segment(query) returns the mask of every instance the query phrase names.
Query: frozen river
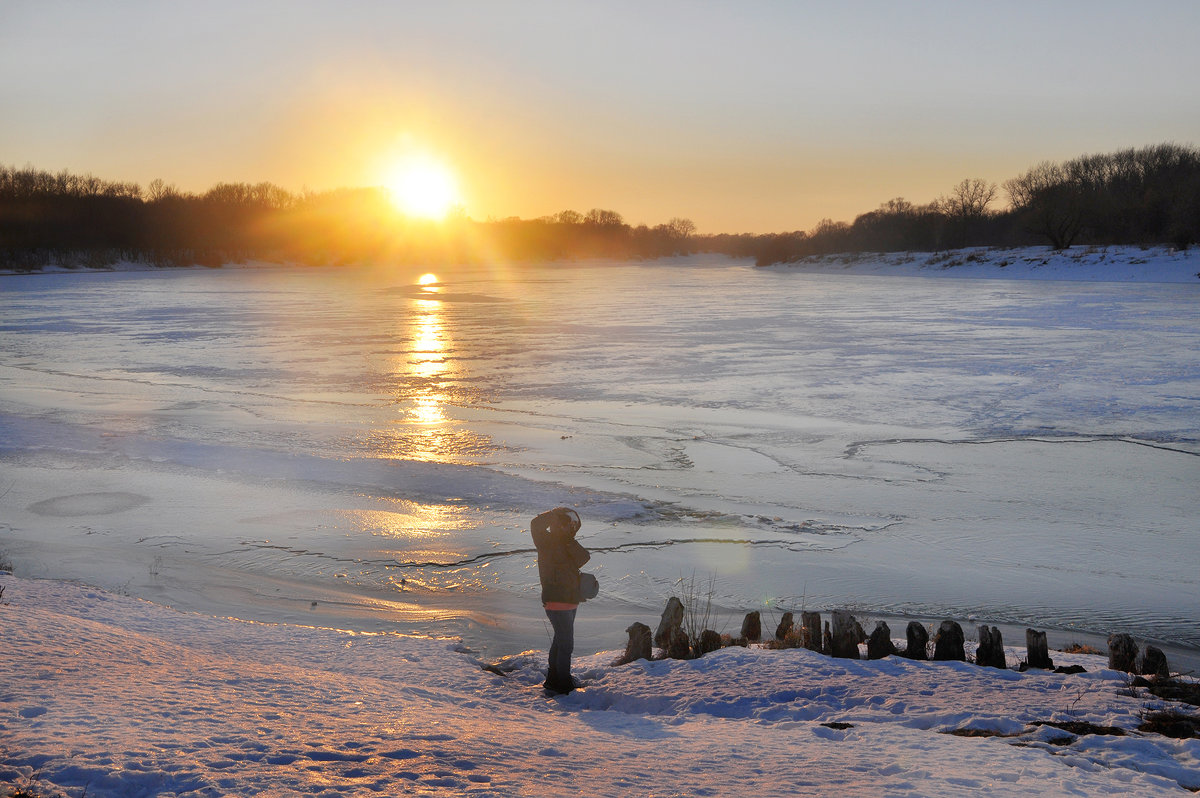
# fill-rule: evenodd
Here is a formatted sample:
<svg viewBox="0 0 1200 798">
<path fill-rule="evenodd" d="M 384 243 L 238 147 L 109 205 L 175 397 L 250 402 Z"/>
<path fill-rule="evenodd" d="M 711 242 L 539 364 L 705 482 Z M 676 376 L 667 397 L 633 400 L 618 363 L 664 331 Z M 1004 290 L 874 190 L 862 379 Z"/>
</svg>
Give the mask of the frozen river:
<svg viewBox="0 0 1200 798">
<path fill-rule="evenodd" d="M 1059 640 L 1117 631 L 1200 650 L 1200 310 L 1200 285 L 1080 283 L 787 273 L 719 259 L 683 263 L 556 265 L 419 271 L 232 269 L 0 277 L 0 555 L 21 575 L 77 579 L 188 610 L 363 630 L 412 629 L 463 636 L 470 645 L 502 653 L 547 644 L 527 519 L 556 504 L 578 507 L 603 593 L 580 612 L 580 649 L 618 648 L 632 619 L 652 624 L 680 578 L 709 586 L 729 632 L 742 612 L 760 608 L 769 627 L 783 610 L 853 608 L 860 617 L 956 618 L 1063 630 Z"/>
</svg>

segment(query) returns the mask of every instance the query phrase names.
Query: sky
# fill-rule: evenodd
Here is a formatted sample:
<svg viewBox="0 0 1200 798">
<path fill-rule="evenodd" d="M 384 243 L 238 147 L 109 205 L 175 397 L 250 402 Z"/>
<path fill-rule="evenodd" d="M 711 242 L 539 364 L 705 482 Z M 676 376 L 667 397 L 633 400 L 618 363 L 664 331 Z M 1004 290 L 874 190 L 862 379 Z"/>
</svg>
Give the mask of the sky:
<svg viewBox="0 0 1200 798">
<path fill-rule="evenodd" d="M 271 182 L 293 191 L 381 185 L 396 161 L 417 153 L 436 158 L 455 172 L 464 210 L 471 218 L 537 217 L 565 210 L 613 209 L 634 225 L 690 217 L 701 233 L 806 231 L 825 218 L 848 221 L 894 197 L 927 203 L 968 177 L 1001 183 L 1039 162 L 1166 142 L 1200 144 L 1200 3 L 1190 0 L 987 2 L 653 2 L 443 2 L 261 0 L 142 2 L 0 0 L 0 163 L 142 183 L 160 178 L 184 191 L 202 191 L 218 182 Z"/>
</svg>

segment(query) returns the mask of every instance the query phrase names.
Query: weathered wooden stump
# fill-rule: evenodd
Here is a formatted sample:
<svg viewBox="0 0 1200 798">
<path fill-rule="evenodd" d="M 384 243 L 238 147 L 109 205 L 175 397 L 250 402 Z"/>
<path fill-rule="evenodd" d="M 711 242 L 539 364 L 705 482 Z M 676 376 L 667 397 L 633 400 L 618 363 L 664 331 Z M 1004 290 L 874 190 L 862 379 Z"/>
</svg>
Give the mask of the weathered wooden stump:
<svg viewBox="0 0 1200 798">
<path fill-rule="evenodd" d="M 925 660 L 929 657 L 927 651 L 928 639 L 928 632 L 923 625 L 916 621 L 910 621 L 906 629 L 907 646 L 903 654 L 904 657 L 915 660 Z"/>
<path fill-rule="evenodd" d="M 1167 659 L 1163 651 L 1154 646 L 1146 645 L 1138 665 L 1138 672 L 1143 675 L 1167 678 L 1170 674 Z"/>
<path fill-rule="evenodd" d="M 834 610 L 832 614 L 833 623 L 830 653 L 833 657 L 855 659 L 860 658 L 858 646 L 861 627 L 850 613 L 844 610 Z"/>
<path fill-rule="evenodd" d="M 1026 664 L 1028 668 L 1044 669 L 1049 670 L 1054 668 L 1053 662 L 1049 655 L 1046 633 L 1042 631 L 1026 628 L 1026 647 L 1027 651 Z"/>
<path fill-rule="evenodd" d="M 802 611 L 801 615 L 802 625 L 802 635 L 805 648 L 818 652 L 822 651 L 822 631 L 820 614 L 817 612 Z"/>
<path fill-rule="evenodd" d="M 669 658 L 676 659 L 692 659 L 692 649 L 688 634 L 680 627 L 676 627 L 672 632 L 666 647 L 666 653 Z"/>
<path fill-rule="evenodd" d="M 934 639 L 935 647 L 933 661 L 965 661 L 965 637 L 961 627 L 958 623 L 952 620 L 944 620 L 940 625 Z"/>
<path fill-rule="evenodd" d="M 891 632 L 887 623 L 883 621 L 877 621 L 875 628 L 867 641 L 867 656 L 869 660 L 881 659 L 896 653 L 895 646 L 891 638 Z"/>
<path fill-rule="evenodd" d="M 678 597 L 671 596 L 668 601 L 661 618 L 653 639 L 654 645 L 660 648 L 668 648 L 672 638 L 682 625 L 684 613 L 684 606 Z"/>
<path fill-rule="evenodd" d="M 1132 674 L 1136 671 L 1136 661 L 1138 650 L 1137 645 L 1131 635 L 1123 633 L 1111 634 L 1108 639 L 1109 653 L 1108 668 Z"/>
<path fill-rule="evenodd" d="M 976 654 L 976 664 L 982 667 L 993 667 L 1003 669 L 1007 668 L 1007 664 L 1000 630 L 994 626 L 982 625 L 978 628 L 979 644 Z"/>
<path fill-rule="evenodd" d="M 756 642 L 760 641 L 762 636 L 760 611 L 753 611 L 746 614 L 742 624 L 740 636 L 748 642 Z"/>
<path fill-rule="evenodd" d="M 627 664 L 639 659 L 652 659 L 651 630 L 646 624 L 636 622 L 627 627 L 628 639 L 624 653 L 617 664 Z"/>
<path fill-rule="evenodd" d="M 792 612 L 788 611 L 783 613 L 775 632 L 775 639 L 778 641 L 783 641 L 792 633 L 794 626 L 794 617 Z"/>
<path fill-rule="evenodd" d="M 701 634 L 699 639 L 694 647 L 695 656 L 698 658 L 712 652 L 716 651 L 722 647 L 721 636 L 715 631 L 706 629 Z"/>
</svg>

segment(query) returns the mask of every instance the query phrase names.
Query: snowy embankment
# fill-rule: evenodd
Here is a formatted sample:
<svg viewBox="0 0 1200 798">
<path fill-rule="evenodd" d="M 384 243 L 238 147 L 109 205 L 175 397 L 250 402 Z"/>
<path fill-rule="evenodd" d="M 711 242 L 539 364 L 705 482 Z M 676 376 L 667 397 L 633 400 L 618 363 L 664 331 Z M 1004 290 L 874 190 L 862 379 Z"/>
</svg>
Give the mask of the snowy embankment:
<svg viewBox="0 0 1200 798">
<path fill-rule="evenodd" d="M 0 783 L 46 796 L 315 795 L 735 795 L 960 796 L 966 794 L 1173 795 L 1200 786 L 1200 740 L 1178 740 L 1136 731 L 1150 702 L 1096 656 L 1053 654 L 1058 664 L 1083 664 L 1089 673 L 1067 675 L 987 669 L 964 663 L 835 660 L 803 650 L 726 649 L 696 661 L 644 661 L 613 668 L 614 651 L 578 660 L 577 671 L 587 686 L 567 697 L 547 700 L 540 689 L 544 653 L 532 652 L 507 659 L 508 677 L 487 672 L 453 641 L 252 623 L 185 613 L 71 583 L 20 579 L 0 572 L 0 620 L 6 651 L 0 662 Z M 1125 736 L 1073 734 L 1042 722 L 1083 722 L 1126 730 Z M 1010 649 L 1010 664 L 1023 654 Z"/>
<path fill-rule="evenodd" d="M 1046 247 L 1003 248 L 973 248 L 935 252 L 856 253 L 813 256 L 798 261 L 771 265 L 772 269 L 825 273 L 925 276 L 959 278 L 1025 279 L 1072 281 L 1174 283 L 1200 283 L 1200 249 L 1179 250 L 1169 247 L 1108 246 L 1104 247 L 1075 247 L 1059 252 Z"/>
<path fill-rule="evenodd" d="M 1121 246 L 1077 246 L 1061 251 L 1042 246 L 1013 248 L 978 247 L 932 252 L 863 252 L 810 256 L 797 261 L 770 264 L 764 268 L 810 272 L 933 277 L 1112 282 L 1200 283 L 1200 248 L 1180 250 L 1170 246 Z M 0 274 L 61 273 L 152 271 L 169 268 L 136 261 L 118 261 L 101 268 L 71 267 L 51 263 L 33 270 L 0 269 Z M 665 264 L 686 265 L 711 262 L 711 255 L 665 257 L 659 261 Z M 262 261 L 248 261 L 226 265 L 230 267 L 269 269 L 289 265 Z"/>
</svg>

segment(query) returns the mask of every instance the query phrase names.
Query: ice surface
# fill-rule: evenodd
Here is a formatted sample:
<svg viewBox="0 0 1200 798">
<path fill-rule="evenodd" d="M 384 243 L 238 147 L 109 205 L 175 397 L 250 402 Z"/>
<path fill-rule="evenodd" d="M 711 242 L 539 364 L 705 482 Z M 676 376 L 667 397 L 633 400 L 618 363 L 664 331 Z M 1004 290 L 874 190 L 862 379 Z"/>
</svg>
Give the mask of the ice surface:
<svg viewBox="0 0 1200 798">
<path fill-rule="evenodd" d="M 1121 630 L 1193 651 L 1200 646 L 1200 588 L 1195 571 L 1200 383 L 1200 263 L 1192 252 L 1098 250 L 1058 256 L 1030 250 L 945 260 L 883 256 L 758 270 L 743 262 L 700 258 L 665 264 L 496 265 L 440 272 L 440 285 L 417 289 L 415 271 L 270 269 L 48 274 L 0 278 L 0 552 L 20 574 L 75 579 L 186 609 L 264 621 L 455 634 L 496 655 L 546 645 L 527 519 L 548 506 L 578 506 L 603 594 L 580 613 L 579 646 L 591 651 L 618 646 L 631 619 L 652 623 L 680 577 L 713 575 L 721 623 L 734 626 L 742 612 L 850 607 L 876 616 L 955 617 L 1052 628 L 1052 643 Z"/>
</svg>

